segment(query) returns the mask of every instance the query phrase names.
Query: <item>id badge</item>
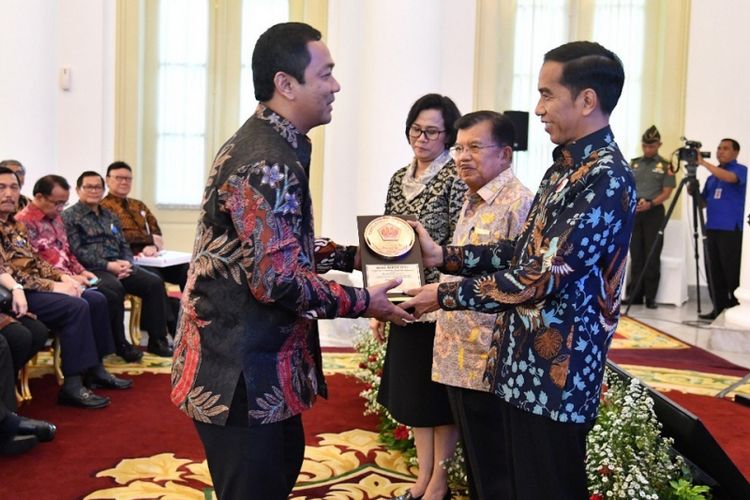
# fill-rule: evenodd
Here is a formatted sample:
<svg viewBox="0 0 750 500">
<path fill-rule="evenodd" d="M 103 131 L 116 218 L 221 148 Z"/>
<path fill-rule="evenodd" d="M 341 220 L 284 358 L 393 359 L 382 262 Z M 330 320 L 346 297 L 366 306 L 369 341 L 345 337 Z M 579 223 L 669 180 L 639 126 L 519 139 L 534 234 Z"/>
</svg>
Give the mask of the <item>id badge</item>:
<svg viewBox="0 0 750 500">
<path fill-rule="evenodd" d="M 717 188 L 715 191 L 714 195 L 714 199 L 718 200 L 721 199 L 722 192 L 722 188 Z"/>
</svg>

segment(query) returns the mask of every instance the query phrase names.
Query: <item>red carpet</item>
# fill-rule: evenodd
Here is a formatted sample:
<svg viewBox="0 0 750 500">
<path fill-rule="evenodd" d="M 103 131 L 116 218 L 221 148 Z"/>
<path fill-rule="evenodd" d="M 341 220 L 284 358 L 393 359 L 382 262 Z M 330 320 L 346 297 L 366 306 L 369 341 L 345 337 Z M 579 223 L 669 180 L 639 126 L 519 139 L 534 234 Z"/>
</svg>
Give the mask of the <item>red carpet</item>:
<svg viewBox="0 0 750 500">
<path fill-rule="evenodd" d="M 53 442 L 41 444 L 28 454 L 12 458 L 0 457 L 0 499 L 61 499 L 82 498 L 94 492 L 137 482 L 130 478 L 116 484 L 114 476 L 96 477 L 97 473 L 118 466 L 124 458 L 173 454 L 170 464 L 177 459 L 199 463 L 204 459 L 202 449 L 191 421 L 169 403 L 169 375 L 145 373 L 134 377 L 135 387 L 128 391 L 106 391 L 113 401 L 110 407 L 100 410 L 80 410 L 56 405 L 57 385 L 52 375 L 30 380 L 34 400 L 21 408 L 22 415 L 50 420 L 58 426 L 58 436 Z M 395 488 L 403 488 L 409 483 L 408 468 L 366 442 L 367 436 L 345 436 L 345 432 L 355 428 L 376 431 L 376 418 L 362 416 L 363 401 L 358 395 L 364 386 L 353 377 L 336 374 L 327 376 L 331 400 L 319 400 L 313 410 L 303 416 L 308 445 L 318 445 L 317 462 L 300 477 L 308 486 L 293 494 L 292 498 L 349 498 L 345 488 L 362 485 L 368 492 L 359 498 L 384 498 L 392 496 Z M 746 477 L 750 477 L 750 409 L 729 401 L 668 390 L 667 396 L 697 415 Z M 665 367 L 740 376 L 748 372 L 698 348 L 681 349 L 612 349 L 611 358 L 617 363 L 654 367 Z M 354 464 L 350 472 L 331 474 L 321 472 L 332 455 Z M 206 485 L 205 472 L 201 483 L 199 471 L 187 476 L 184 466 L 181 481 L 200 493 Z M 161 489 L 169 485 L 170 477 L 151 482 Z M 165 475 L 169 473 L 169 460 L 165 460 Z M 161 498 L 163 494 L 154 494 L 148 498 Z M 126 498 L 146 498 L 142 496 L 130 496 Z M 189 498 L 177 495 L 169 498 Z"/>
<path fill-rule="evenodd" d="M 165 453 L 198 461 L 204 460 L 202 447 L 190 419 L 176 409 L 169 400 L 169 375 L 142 374 L 135 377 L 135 388 L 125 391 L 100 391 L 112 397 L 112 404 L 107 408 L 99 410 L 84 410 L 60 406 L 55 403 L 58 387 L 52 375 L 31 380 L 32 402 L 22 407 L 20 413 L 26 416 L 50 420 L 58 426 L 58 432 L 54 441 L 40 444 L 33 451 L 18 457 L 0 457 L 0 498 L 50 500 L 81 498 L 93 491 L 113 486 L 111 478 L 95 478 L 96 472 L 116 466 L 124 457 L 142 457 Z M 320 399 L 313 409 L 305 414 L 304 422 L 308 445 L 316 442 L 316 435 L 325 432 L 339 432 L 356 428 L 375 430 L 377 425 L 375 417 L 362 417 L 362 401 L 358 394 L 362 389 L 362 384 L 352 377 L 338 374 L 327 377 L 333 400 Z"/>
</svg>

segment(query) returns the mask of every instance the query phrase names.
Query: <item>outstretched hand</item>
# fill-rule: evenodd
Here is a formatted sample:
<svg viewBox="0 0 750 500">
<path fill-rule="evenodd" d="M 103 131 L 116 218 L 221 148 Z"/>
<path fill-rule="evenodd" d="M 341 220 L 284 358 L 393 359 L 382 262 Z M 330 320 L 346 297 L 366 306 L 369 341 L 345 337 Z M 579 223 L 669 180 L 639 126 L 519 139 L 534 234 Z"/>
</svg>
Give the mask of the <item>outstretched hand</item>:
<svg viewBox="0 0 750 500">
<path fill-rule="evenodd" d="M 399 304 L 400 307 L 408 310 L 413 308 L 415 317 L 419 318 L 423 315 L 439 309 L 438 294 L 437 292 L 439 284 L 435 283 L 418 288 L 406 291 L 412 298 Z"/>
<path fill-rule="evenodd" d="M 370 302 L 368 307 L 363 316 L 375 318 L 384 321 L 390 321 L 398 325 L 402 326 L 415 320 L 415 317 L 399 307 L 390 302 L 386 294 L 387 291 L 401 284 L 401 279 L 396 279 L 366 288 L 370 295 Z"/>
<path fill-rule="evenodd" d="M 425 267 L 437 267 L 442 265 L 444 259 L 442 247 L 435 242 L 420 222 L 410 220 L 409 223 L 415 230 L 417 234 L 421 248 L 423 263 Z"/>
</svg>

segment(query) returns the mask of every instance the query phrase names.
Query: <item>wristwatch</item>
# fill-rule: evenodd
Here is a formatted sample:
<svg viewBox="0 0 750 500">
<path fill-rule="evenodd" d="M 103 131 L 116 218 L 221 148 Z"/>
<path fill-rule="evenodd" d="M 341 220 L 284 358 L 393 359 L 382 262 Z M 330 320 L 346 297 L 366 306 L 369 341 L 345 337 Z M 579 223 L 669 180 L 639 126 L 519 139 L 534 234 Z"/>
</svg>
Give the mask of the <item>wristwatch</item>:
<svg viewBox="0 0 750 500">
<path fill-rule="evenodd" d="M 20 283 L 16 283 L 12 288 L 14 290 L 22 290 L 25 288 Z"/>
</svg>

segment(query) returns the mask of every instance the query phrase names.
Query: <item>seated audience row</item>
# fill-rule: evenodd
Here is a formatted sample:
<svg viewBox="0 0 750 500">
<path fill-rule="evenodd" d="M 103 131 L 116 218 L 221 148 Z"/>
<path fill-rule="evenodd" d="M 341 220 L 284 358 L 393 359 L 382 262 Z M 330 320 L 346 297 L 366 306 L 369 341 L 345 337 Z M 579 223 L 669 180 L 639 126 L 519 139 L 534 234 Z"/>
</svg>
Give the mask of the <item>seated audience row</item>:
<svg viewBox="0 0 750 500">
<path fill-rule="evenodd" d="M 114 351 L 105 297 L 99 293 L 81 286 L 73 277 L 56 269 L 38 255 L 31 245 L 23 223 L 14 220 L 20 192 L 20 186 L 16 173 L 5 167 L 0 167 L 0 271 L 3 285 L 13 292 L 13 309 L 19 318 L 31 312 L 49 328 L 55 331 L 60 343 L 64 381 L 58 397 L 58 403 L 87 408 L 99 408 L 109 405 L 110 401 L 108 397 L 98 395 L 91 391 L 91 387 L 104 387 L 124 390 L 132 386 L 132 381 L 119 378 L 106 371 L 102 363 L 102 357 Z"/>
</svg>

